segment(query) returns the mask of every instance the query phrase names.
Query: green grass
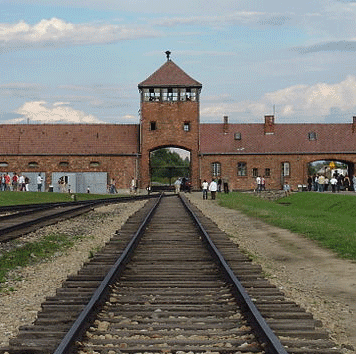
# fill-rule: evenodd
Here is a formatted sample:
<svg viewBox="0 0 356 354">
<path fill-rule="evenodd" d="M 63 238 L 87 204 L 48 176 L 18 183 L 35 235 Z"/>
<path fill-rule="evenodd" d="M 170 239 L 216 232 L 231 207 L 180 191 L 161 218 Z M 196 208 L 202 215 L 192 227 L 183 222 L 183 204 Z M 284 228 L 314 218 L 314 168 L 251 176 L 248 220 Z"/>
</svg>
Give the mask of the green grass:
<svg viewBox="0 0 356 354">
<path fill-rule="evenodd" d="M 67 193 L 58 193 L 36 192 L 0 192 L 0 206 L 14 205 L 29 204 L 46 203 L 55 202 L 64 202 L 73 201 L 71 194 Z M 80 193 L 76 193 L 75 195 L 78 201 L 98 199 L 114 197 L 118 197 L 119 195 L 106 194 L 102 195 L 98 194 Z"/>
<path fill-rule="evenodd" d="M 230 208 L 237 209 L 250 216 L 258 218 L 270 224 L 284 228 L 296 233 L 302 234 L 311 239 L 315 240 L 323 246 L 333 250 L 341 257 L 356 260 L 356 196 L 352 195 L 345 195 L 317 193 L 296 193 L 287 198 L 283 198 L 277 201 L 270 201 L 262 199 L 246 193 L 231 193 L 219 195 L 219 201 L 220 205 Z"/>
<path fill-rule="evenodd" d="M 64 233 L 62 234 L 51 234 L 38 241 L 27 244 L 4 253 L 0 257 L 0 284 L 6 281 L 8 273 L 18 267 L 23 267 L 34 264 L 49 258 L 57 253 L 62 251 L 74 245 L 75 241 L 81 238 L 83 236 L 79 235 L 72 236 Z"/>
</svg>

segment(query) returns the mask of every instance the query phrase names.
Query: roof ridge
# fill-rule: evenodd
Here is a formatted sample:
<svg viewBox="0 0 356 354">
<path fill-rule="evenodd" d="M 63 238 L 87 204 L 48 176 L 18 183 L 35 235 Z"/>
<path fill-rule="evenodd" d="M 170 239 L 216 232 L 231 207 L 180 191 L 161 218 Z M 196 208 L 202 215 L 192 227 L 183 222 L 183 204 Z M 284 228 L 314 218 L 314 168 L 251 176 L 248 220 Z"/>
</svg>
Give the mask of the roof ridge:
<svg viewBox="0 0 356 354">
<path fill-rule="evenodd" d="M 145 80 L 138 84 L 138 87 L 161 86 L 184 86 L 197 87 L 201 88 L 202 84 L 190 76 L 171 60 L 167 60 L 164 64 L 153 73 Z"/>
</svg>

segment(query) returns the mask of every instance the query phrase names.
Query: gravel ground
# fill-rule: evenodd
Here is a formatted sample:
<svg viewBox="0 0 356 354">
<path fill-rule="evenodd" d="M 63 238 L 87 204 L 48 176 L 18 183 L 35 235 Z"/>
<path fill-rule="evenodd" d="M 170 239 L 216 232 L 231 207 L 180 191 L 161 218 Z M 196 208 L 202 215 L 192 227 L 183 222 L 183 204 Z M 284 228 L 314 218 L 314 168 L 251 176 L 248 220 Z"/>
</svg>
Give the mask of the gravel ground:
<svg viewBox="0 0 356 354">
<path fill-rule="evenodd" d="M 233 241 L 257 263 L 261 265 L 267 278 L 284 292 L 287 298 L 291 299 L 309 312 L 313 314 L 314 318 L 321 320 L 325 329 L 329 332 L 331 339 L 343 348 L 345 353 L 356 353 L 356 263 L 338 258 L 331 252 L 320 247 L 314 242 L 300 235 L 292 233 L 287 230 L 268 225 L 259 220 L 248 217 L 238 211 L 220 207 L 216 201 L 202 199 L 202 193 L 185 194 L 199 209 L 229 235 Z"/>
<path fill-rule="evenodd" d="M 46 227 L 22 237 L 15 242 L 0 246 L 0 253 L 25 243 L 39 239 L 47 234 L 64 232 L 74 235 L 86 235 L 70 249 L 58 253 L 49 260 L 30 267 L 19 269 L 11 273 L 9 281 L 3 287 L 16 290 L 0 293 L 0 347 L 6 346 L 10 337 L 15 336 L 20 326 L 31 324 L 35 319 L 41 304 L 47 296 L 55 296 L 55 291 L 70 274 L 76 274 L 92 252 L 101 248 L 124 223 L 128 217 L 144 205 L 147 201 L 137 201 L 132 203 L 104 206 L 81 216 Z"/>
</svg>

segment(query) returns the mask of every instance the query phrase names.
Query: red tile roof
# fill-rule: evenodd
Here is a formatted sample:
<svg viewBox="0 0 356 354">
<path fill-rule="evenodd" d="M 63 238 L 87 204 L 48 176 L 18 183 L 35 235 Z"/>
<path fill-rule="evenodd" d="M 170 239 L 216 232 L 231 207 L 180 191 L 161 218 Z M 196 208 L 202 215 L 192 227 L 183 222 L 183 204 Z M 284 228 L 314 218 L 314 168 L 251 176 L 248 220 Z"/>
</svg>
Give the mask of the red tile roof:
<svg viewBox="0 0 356 354">
<path fill-rule="evenodd" d="M 274 134 L 270 135 L 264 135 L 264 124 L 228 124 L 228 133 L 224 135 L 223 124 L 200 124 L 200 136 L 201 152 L 204 154 L 214 153 L 239 154 L 298 153 L 356 153 L 356 132 L 352 134 L 352 124 L 275 124 L 274 129 Z M 316 132 L 316 140 L 309 140 L 308 133 Z M 238 132 L 241 133 L 241 140 L 234 140 L 234 134 Z"/>
<path fill-rule="evenodd" d="M 0 155 L 13 154 L 84 154 L 88 155 L 95 154 L 134 154 L 138 153 L 139 132 L 139 125 L 92 124 L 49 124 L 5 125 L 0 125 Z"/>
<path fill-rule="evenodd" d="M 144 87 L 196 87 L 201 88 L 202 84 L 192 78 L 187 74 L 172 61 L 168 60 L 157 70 L 145 80 L 141 82 L 138 86 L 139 88 Z"/>
</svg>

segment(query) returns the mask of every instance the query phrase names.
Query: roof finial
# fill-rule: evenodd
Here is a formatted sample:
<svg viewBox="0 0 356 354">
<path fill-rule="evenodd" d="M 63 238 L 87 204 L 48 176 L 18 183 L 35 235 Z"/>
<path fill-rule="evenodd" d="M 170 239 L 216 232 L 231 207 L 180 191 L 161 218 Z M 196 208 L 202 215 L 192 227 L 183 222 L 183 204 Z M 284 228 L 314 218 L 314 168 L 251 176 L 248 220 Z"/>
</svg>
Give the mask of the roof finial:
<svg viewBox="0 0 356 354">
<path fill-rule="evenodd" d="M 171 60 L 170 59 L 170 56 L 171 52 L 167 50 L 165 53 L 167 57 L 167 61 Z"/>
</svg>

